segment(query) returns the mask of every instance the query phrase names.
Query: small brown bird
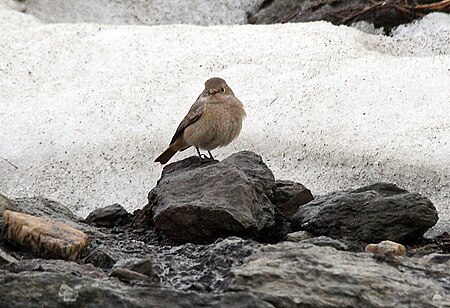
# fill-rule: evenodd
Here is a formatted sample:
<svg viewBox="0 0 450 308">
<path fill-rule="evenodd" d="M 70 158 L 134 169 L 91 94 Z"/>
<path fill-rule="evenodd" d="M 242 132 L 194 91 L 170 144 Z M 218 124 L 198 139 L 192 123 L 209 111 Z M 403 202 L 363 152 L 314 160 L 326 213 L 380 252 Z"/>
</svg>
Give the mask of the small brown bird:
<svg viewBox="0 0 450 308">
<path fill-rule="evenodd" d="M 192 106 L 187 114 L 179 125 L 168 147 L 155 161 L 163 164 L 167 163 L 176 152 L 185 150 L 193 145 L 196 149 L 198 154 L 202 160 L 205 159 L 200 153 L 199 149 L 207 150 L 209 154 L 209 159 L 214 159 L 210 151 L 216 148 L 225 146 L 232 142 L 241 132 L 243 118 L 246 116 L 242 103 L 235 97 L 233 92 L 223 79 L 219 78 L 211 78 L 205 82 L 205 88 Z"/>
</svg>

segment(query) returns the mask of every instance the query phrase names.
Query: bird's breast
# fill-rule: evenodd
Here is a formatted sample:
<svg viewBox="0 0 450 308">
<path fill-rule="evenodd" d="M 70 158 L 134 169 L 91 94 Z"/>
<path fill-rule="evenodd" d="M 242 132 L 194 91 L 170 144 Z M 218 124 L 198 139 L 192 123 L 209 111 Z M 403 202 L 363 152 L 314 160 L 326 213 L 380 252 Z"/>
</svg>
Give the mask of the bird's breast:
<svg viewBox="0 0 450 308">
<path fill-rule="evenodd" d="M 228 144 L 239 135 L 242 127 L 242 121 L 245 115 L 245 112 L 241 103 L 236 99 L 229 102 L 221 103 L 206 104 L 203 113 L 199 119 L 185 130 L 184 137 L 187 143 L 206 150 L 211 150 Z"/>
</svg>

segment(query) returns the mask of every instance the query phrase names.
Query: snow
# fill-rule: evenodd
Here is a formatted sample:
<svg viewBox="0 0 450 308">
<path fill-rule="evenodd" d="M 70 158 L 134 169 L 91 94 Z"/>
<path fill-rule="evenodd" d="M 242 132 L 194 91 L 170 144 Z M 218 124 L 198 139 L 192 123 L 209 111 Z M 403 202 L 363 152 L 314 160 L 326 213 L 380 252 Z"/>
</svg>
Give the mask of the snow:
<svg viewBox="0 0 450 308">
<path fill-rule="evenodd" d="M 260 154 L 278 178 L 299 181 L 318 194 L 383 181 L 394 182 L 402 187 L 429 197 L 438 209 L 440 220 L 432 233 L 449 231 L 450 205 L 450 15 L 430 14 L 422 21 L 398 29 L 393 37 L 367 34 L 356 29 L 323 22 L 261 26 L 245 25 L 203 27 L 191 25 L 148 26 L 87 24 L 46 24 L 33 17 L 0 6 L 0 156 L 15 164 L 18 170 L 0 158 L 0 192 L 10 197 L 41 195 L 60 201 L 82 216 L 86 216 L 91 210 L 118 202 L 130 210 L 145 206 L 147 193 L 157 183 L 162 167 L 152 162 L 165 148 L 180 121 L 203 88 L 204 80 L 216 76 L 224 78 L 244 104 L 248 115 L 240 137 L 229 146 L 212 152 L 220 160 L 239 150 L 251 150 Z M 188 150 L 174 159 L 196 154 L 194 150 Z"/>
<path fill-rule="evenodd" d="M 216 0 L 212 1 L 196 0 L 150 0 L 66 0 L 62 1 L 46 0 L 1 0 L 9 7 L 19 11 L 23 11 L 38 18 L 43 21 L 50 23 L 72 23 L 91 22 L 107 24 L 159 25 L 168 24 L 187 24 L 208 25 L 231 24 L 247 24 L 247 15 L 254 12 L 265 0 Z"/>
</svg>

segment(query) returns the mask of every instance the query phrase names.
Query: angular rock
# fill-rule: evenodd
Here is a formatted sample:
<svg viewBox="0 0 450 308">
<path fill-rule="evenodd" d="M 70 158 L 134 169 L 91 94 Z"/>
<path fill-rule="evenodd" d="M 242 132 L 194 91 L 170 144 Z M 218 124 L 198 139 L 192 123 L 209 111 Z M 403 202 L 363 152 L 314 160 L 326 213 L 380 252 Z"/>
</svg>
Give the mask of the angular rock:
<svg viewBox="0 0 450 308">
<path fill-rule="evenodd" d="M 157 185 L 149 194 L 149 203 L 141 212 L 141 217 L 151 217 L 155 227 L 176 240 L 182 242 L 189 241 L 199 243 L 211 242 L 218 238 L 233 235 L 250 238 L 255 238 L 265 229 L 272 227 L 275 222 L 274 207 L 270 200 L 274 183 L 274 176 L 259 156 L 252 152 L 244 151 L 232 155 L 220 162 L 205 163 L 201 164 L 195 156 L 166 166 Z"/>
<path fill-rule="evenodd" d="M 280 211 L 286 218 L 290 219 L 297 211 L 300 206 L 306 204 L 314 199 L 309 189 L 307 189 L 304 185 L 290 181 L 282 180 L 276 180 L 275 185 L 273 189 L 273 197 L 271 201 Z"/>
<path fill-rule="evenodd" d="M 131 218 L 131 214 L 126 211 L 120 204 L 115 204 L 101 208 L 95 210 L 88 215 L 85 220 L 88 223 L 98 227 L 114 227 L 122 225 L 129 223 Z"/>
<path fill-rule="evenodd" d="M 88 245 L 88 236 L 84 233 L 65 224 L 48 219 L 41 218 L 26 214 L 14 212 L 7 210 L 3 214 L 5 231 L 4 237 L 8 241 L 17 244 L 29 250 L 34 254 L 41 257 L 56 258 L 60 258 L 68 260 L 75 260 L 81 255 Z"/>
<path fill-rule="evenodd" d="M 115 259 L 112 255 L 108 250 L 107 248 L 100 248 L 100 247 L 95 249 L 86 256 L 83 261 L 87 264 L 88 263 L 100 268 L 104 270 L 108 270 L 112 268 L 117 261 L 117 256 Z"/>
<path fill-rule="evenodd" d="M 268 245 L 260 248 L 258 252 L 252 254 L 242 266 L 233 270 L 235 278 L 230 290 L 249 291 L 276 307 L 444 307 L 450 305 L 450 264 L 441 264 L 437 267 L 424 261 L 410 258 L 393 259 L 379 256 L 375 257 L 362 253 L 355 253 L 340 251 L 330 247 L 321 247 L 309 244 L 284 242 L 274 245 Z"/>
<path fill-rule="evenodd" d="M 411 193 L 392 184 L 384 183 L 375 184 L 352 190 L 331 193 L 317 198 L 299 209 L 292 219 L 292 230 L 304 230 L 319 235 L 323 235 L 335 238 L 342 238 L 357 243 L 370 243 L 379 242 L 386 239 L 401 243 L 411 243 L 418 240 L 425 232 L 437 222 L 438 218 L 437 212 L 430 200 L 416 193 Z"/>
<path fill-rule="evenodd" d="M 127 258 L 129 259 L 124 259 L 120 260 L 115 264 L 114 269 L 120 268 L 127 269 L 131 271 L 139 273 L 153 279 L 153 281 L 158 280 L 158 276 L 155 272 L 153 267 L 153 263 L 151 259 Z"/>
<path fill-rule="evenodd" d="M 171 289 L 156 287 L 141 280 L 141 285 L 129 285 L 118 280 L 97 269 L 90 265 L 80 265 L 73 262 L 67 262 L 59 260 L 23 260 L 16 264 L 0 270 L 0 295 L 2 307 L 16 308 L 29 307 L 149 307 L 234 307 L 240 308 L 249 307 L 273 307 L 249 292 L 233 292 L 218 294 L 178 291 Z"/>
<path fill-rule="evenodd" d="M 150 277 L 129 269 L 127 269 L 118 267 L 113 269 L 110 275 L 110 277 L 115 277 L 119 279 L 120 281 L 128 283 L 135 281 L 138 281 L 151 282 L 151 281 Z"/>
<path fill-rule="evenodd" d="M 406 255 L 407 251 L 405 247 L 401 244 L 390 241 L 383 241 L 377 244 L 370 244 L 365 247 L 365 252 L 368 253 L 379 254 L 391 256 L 399 256 Z"/>
<path fill-rule="evenodd" d="M 18 262 L 18 260 L 7 253 L 1 248 L 0 249 L 0 266 L 6 264 L 14 263 Z"/>
</svg>

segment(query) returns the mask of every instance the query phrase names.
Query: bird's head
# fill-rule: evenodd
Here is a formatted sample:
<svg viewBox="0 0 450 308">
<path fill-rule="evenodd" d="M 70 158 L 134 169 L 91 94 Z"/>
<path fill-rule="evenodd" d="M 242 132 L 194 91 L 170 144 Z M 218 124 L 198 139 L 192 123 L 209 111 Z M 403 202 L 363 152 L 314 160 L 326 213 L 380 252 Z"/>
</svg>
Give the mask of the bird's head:
<svg viewBox="0 0 450 308">
<path fill-rule="evenodd" d="M 208 79 L 205 83 L 205 88 L 203 92 L 204 95 L 207 96 L 219 97 L 223 96 L 234 95 L 233 91 L 231 89 L 226 83 L 223 79 L 215 77 L 215 78 Z"/>
</svg>

